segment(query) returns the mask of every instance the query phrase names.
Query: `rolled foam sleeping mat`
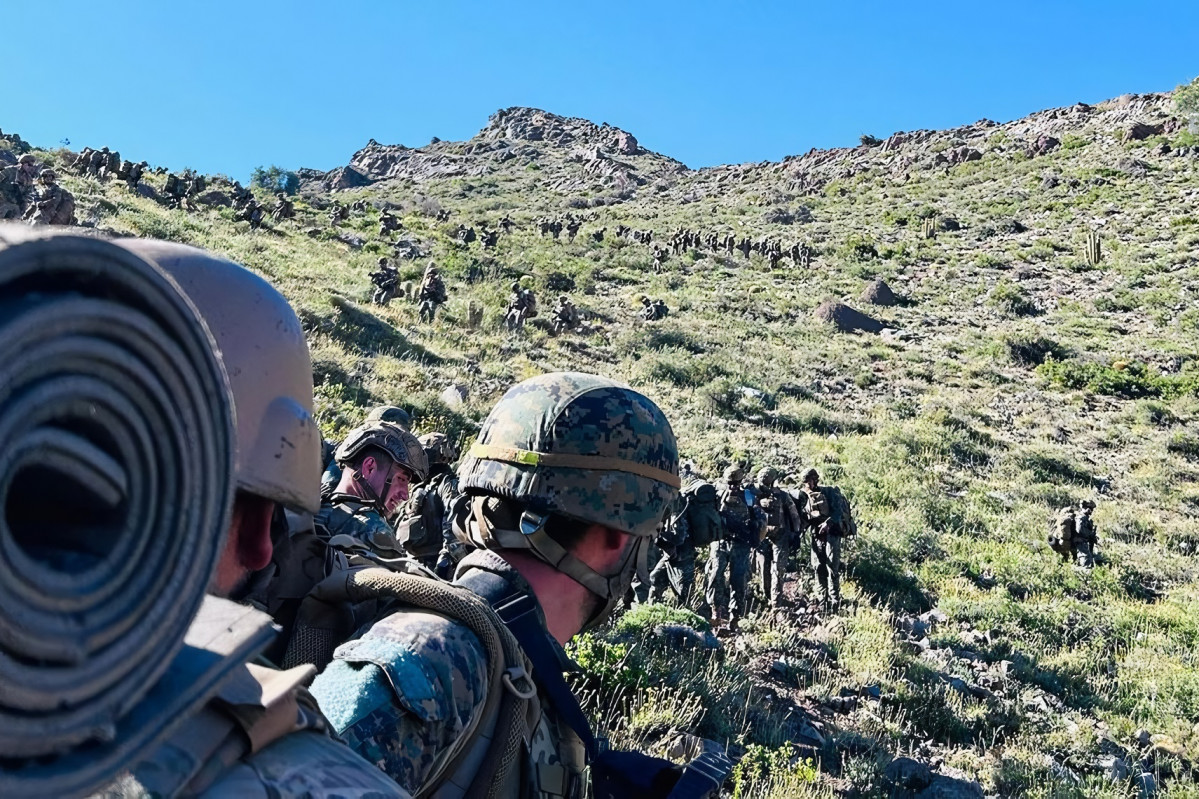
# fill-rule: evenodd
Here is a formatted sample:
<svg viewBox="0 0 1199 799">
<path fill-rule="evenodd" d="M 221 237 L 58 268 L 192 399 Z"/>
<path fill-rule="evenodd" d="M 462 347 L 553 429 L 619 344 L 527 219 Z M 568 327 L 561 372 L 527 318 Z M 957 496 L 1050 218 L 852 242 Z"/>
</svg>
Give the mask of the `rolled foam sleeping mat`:
<svg viewBox="0 0 1199 799">
<path fill-rule="evenodd" d="M 157 265 L 100 239 L 0 224 L 0 785 L 20 786 L 23 764 L 42 772 L 58 754 L 100 746 L 116 737 L 118 722 L 145 696 L 179 652 L 220 553 L 234 491 L 234 424 L 227 380 L 210 335 L 193 306 Z"/>
</svg>

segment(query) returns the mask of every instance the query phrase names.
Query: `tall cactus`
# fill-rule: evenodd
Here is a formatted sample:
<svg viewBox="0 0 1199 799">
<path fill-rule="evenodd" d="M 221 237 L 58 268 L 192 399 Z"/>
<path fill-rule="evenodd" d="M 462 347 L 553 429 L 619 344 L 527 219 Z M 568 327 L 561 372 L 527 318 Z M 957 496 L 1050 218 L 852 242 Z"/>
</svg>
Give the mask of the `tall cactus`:
<svg viewBox="0 0 1199 799">
<path fill-rule="evenodd" d="M 924 218 L 922 224 L 922 236 L 926 239 L 935 239 L 937 231 L 937 224 L 938 220 L 936 216 Z"/>
<path fill-rule="evenodd" d="M 1088 233 L 1085 248 L 1085 253 L 1088 264 L 1095 266 L 1099 264 L 1102 260 L 1101 237 L 1098 231 L 1091 229 Z"/>
</svg>

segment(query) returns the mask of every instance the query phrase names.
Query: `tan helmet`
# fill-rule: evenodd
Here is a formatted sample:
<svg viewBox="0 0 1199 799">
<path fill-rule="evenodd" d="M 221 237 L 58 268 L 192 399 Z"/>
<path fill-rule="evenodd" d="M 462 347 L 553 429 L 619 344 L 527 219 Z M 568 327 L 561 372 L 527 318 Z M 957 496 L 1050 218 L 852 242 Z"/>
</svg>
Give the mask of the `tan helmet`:
<svg viewBox="0 0 1199 799">
<path fill-rule="evenodd" d="M 428 458 L 430 464 L 438 463 L 447 464 L 453 463 L 458 457 L 458 451 L 448 436 L 440 431 L 421 436 L 419 440 Z"/>
<path fill-rule="evenodd" d="M 731 464 L 723 471 L 723 477 L 726 482 L 731 482 L 740 483 L 744 478 L 744 472 L 743 468 L 735 464 Z"/>
<path fill-rule="evenodd" d="M 427 477 L 428 469 L 428 461 L 421 443 L 408 431 L 396 424 L 382 420 L 372 419 L 351 431 L 337 449 L 334 457 L 338 464 L 345 467 L 359 454 L 368 448 L 375 447 L 387 453 L 395 463 L 412 472 L 415 482 L 423 481 Z M 386 491 L 381 495 L 386 496 Z"/>
<path fill-rule="evenodd" d="M 396 406 L 378 406 L 369 413 L 365 421 L 382 421 L 397 425 L 407 431 L 411 431 L 411 418 L 407 411 L 400 407 Z"/>
<path fill-rule="evenodd" d="M 237 427 L 236 483 L 240 490 L 279 502 L 286 507 L 315 513 L 320 507 L 321 437 L 313 416 L 313 386 L 310 356 L 301 323 L 284 297 L 263 278 L 232 262 L 187 245 L 126 238 L 115 243 L 155 262 L 177 282 L 204 319 L 220 349 L 234 399 Z"/>
</svg>

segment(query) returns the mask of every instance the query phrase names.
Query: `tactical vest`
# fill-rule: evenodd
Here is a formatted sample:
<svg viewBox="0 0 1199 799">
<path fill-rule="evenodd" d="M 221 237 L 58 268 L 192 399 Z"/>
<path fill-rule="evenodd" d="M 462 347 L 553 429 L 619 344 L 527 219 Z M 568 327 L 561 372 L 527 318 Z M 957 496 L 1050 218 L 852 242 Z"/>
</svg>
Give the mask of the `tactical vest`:
<svg viewBox="0 0 1199 799">
<path fill-rule="evenodd" d="M 332 493 L 322 504 L 314 519 L 314 525 L 319 533 L 327 540 L 340 535 L 349 535 L 363 542 L 381 558 L 399 558 L 404 554 L 393 530 L 374 508 L 360 498 L 344 494 Z"/>
</svg>

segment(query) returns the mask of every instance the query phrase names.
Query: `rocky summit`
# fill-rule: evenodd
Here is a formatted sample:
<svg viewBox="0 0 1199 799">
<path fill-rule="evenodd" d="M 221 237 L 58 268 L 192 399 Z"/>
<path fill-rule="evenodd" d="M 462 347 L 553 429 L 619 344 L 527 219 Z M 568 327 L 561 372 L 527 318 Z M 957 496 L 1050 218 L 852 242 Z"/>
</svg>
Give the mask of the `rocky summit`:
<svg viewBox="0 0 1199 799">
<path fill-rule="evenodd" d="M 75 166 L 77 154 L 0 134 L 0 167 L 28 151 L 58 171 L 79 222 L 99 235 L 145 235 L 207 247 L 255 269 L 281 288 L 301 315 L 312 352 L 318 420 L 330 440 L 348 432 L 374 404 L 401 405 L 417 428 L 468 442 L 493 404 L 515 381 L 557 369 L 593 371 L 635 386 L 662 406 L 696 472 L 714 479 L 730 464 L 778 470 L 780 485 L 794 489 L 809 466 L 845 494 L 859 529 L 843 549 L 843 604 L 833 611 L 816 602 L 807 542 L 791 561 L 781 607 L 768 613 L 760 596 L 735 632 L 670 603 L 640 604 L 571 646 L 584 707 L 615 744 L 678 759 L 718 749 L 740 758 L 728 786 L 736 797 L 1065 797 L 1196 796 L 1199 752 L 1199 130 L 1174 92 L 1049 109 L 1009 122 L 863 136 L 860 145 L 805 153 L 781 161 L 691 169 L 618 128 L 523 107 L 498 110 L 475 137 L 414 148 L 371 141 L 336 170 L 267 174 L 257 185 L 155 169 L 127 184 Z M 1097 544 L 1090 563 L 1061 557 L 1054 540 L 1060 511 L 1092 501 Z M 440 271 L 444 301 L 420 298 L 429 262 Z"/>
</svg>

